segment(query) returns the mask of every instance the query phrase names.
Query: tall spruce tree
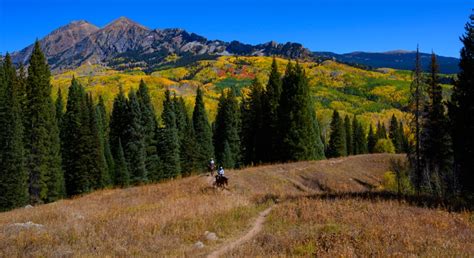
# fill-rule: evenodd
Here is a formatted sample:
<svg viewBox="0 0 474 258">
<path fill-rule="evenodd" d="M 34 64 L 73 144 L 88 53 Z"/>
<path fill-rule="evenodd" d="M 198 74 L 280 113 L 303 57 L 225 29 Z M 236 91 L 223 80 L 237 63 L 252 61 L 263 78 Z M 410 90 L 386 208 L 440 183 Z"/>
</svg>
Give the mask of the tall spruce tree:
<svg viewBox="0 0 474 258">
<path fill-rule="evenodd" d="M 352 140 L 353 142 L 352 135 L 352 128 L 350 119 L 348 115 L 346 115 L 344 119 L 344 123 L 346 139 L 346 147 L 347 155 L 352 155 L 353 153 L 353 149 L 352 151 L 353 145 Z"/>
<path fill-rule="evenodd" d="M 0 68 L 0 162 L 0 211 L 3 211 L 22 206 L 28 202 L 28 175 L 25 166 L 24 157 L 23 134 L 23 123 L 21 105 L 21 91 L 18 79 L 9 54 L 7 54 Z"/>
<path fill-rule="evenodd" d="M 442 89 L 439 83 L 439 68 L 436 59 L 436 55 L 432 52 L 430 68 L 430 74 L 427 80 L 427 90 L 429 98 L 425 106 L 424 118 L 423 119 L 421 140 L 422 144 L 421 149 L 421 154 L 423 161 L 424 170 L 429 174 L 429 187 L 434 194 L 443 195 L 448 191 L 453 191 L 453 176 L 451 175 L 452 167 L 452 161 L 451 138 L 449 132 L 449 125 L 442 97 Z"/>
<path fill-rule="evenodd" d="M 31 202 L 36 203 L 46 201 L 53 201 L 62 197 L 64 190 L 64 181 L 63 172 L 61 168 L 61 163 L 59 131 L 55 114 L 55 108 L 51 98 L 50 71 L 46 59 L 41 50 L 39 42 L 36 40 L 29 63 L 27 83 L 27 103 L 26 114 L 27 125 L 25 129 L 25 139 L 28 156 L 27 161 L 27 167 L 29 175 L 29 190 Z"/>
<path fill-rule="evenodd" d="M 217 162 L 229 168 L 233 168 L 238 166 L 240 161 L 241 148 L 240 141 L 240 131 L 241 125 L 240 108 L 237 99 L 237 88 L 233 88 L 222 93 L 219 102 L 215 124 L 214 141 Z M 228 147 L 226 150 L 226 143 Z"/>
<path fill-rule="evenodd" d="M 137 95 L 134 90 L 130 90 L 128 96 L 127 107 L 126 122 L 127 124 L 125 128 L 124 137 L 122 140 L 125 156 L 128 164 L 128 170 L 130 174 L 130 183 L 135 184 L 140 184 L 148 181 L 146 166 L 145 130 L 142 125 L 142 113 Z"/>
<path fill-rule="evenodd" d="M 127 119 L 128 109 L 127 100 L 124 93 L 122 88 L 120 87 L 118 95 L 114 98 L 113 107 L 111 114 L 110 122 L 109 127 L 109 140 L 110 146 L 114 160 L 114 164 L 117 166 L 123 165 L 123 163 L 119 164 L 120 160 L 119 159 L 119 139 L 122 146 L 122 153 L 123 151 L 123 143 L 120 139 L 125 139 L 125 131 L 127 127 Z M 115 185 L 123 185 L 124 181 L 119 181 L 116 177 L 120 175 L 115 175 L 111 178 Z M 125 170 L 122 168 L 116 167 L 114 171 L 120 173 L 124 172 Z M 128 184 L 128 178 L 126 183 Z M 126 172 L 128 173 L 128 168 Z"/>
<path fill-rule="evenodd" d="M 367 139 L 368 145 L 368 153 L 374 153 L 374 149 L 377 142 L 377 137 L 375 136 L 372 124 L 370 124 L 369 132 L 368 135 Z"/>
<path fill-rule="evenodd" d="M 414 134 L 414 152 L 409 154 L 411 164 L 414 169 L 414 173 L 412 177 L 416 191 L 419 193 L 423 183 L 422 168 L 421 145 L 421 130 L 422 110 L 424 103 L 425 98 L 424 93 L 424 82 L 422 71 L 421 60 L 419 50 L 417 46 L 415 63 L 415 67 L 412 74 L 413 79 L 410 88 L 409 110 L 413 117 L 410 125 L 412 130 L 411 130 Z"/>
<path fill-rule="evenodd" d="M 368 146 L 367 139 L 365 133 L 365 131 L 361 123 L 358 121 L 356 115 L 355 117 L 354 115 L 352 128 L 353 132 L 353 150 L 354 154 L 363 154 L 368 153 Z"/>
<path fill-rule="evenodd" d="M 70 196 L 85 193 L 91 190 L 90 177 L 90 170 L 91 166 L 89 158 L 90 142 L 89 132 L 90 134 L 89 114 L 86 99 L 86 95 L 84 89 L 74 77 L 69 88 L 66 109 L 63 119 L 62 134 L 62 151 L 63 165 L 65 173 L 66 192 Z"/>
<path fill-rule="evenodd" d="M 206 167 L 208 162 L 214 155 L 214 148 L 212 140 L 213 139 L 212 132 L 208 119 L 207 113 L 205 109 L 202 90 L 199 86 L 196 93 L 195 104 L 193 113 L 192 118 L 192 123 L 194 131 L 197 144 L 197 152 L 196 150 L 197 163 L 200 170 L 204 171 Z"/>
<path fill-rule="evenodd" d="M 117 186 L 122 187 L 126 187 L 129 185 L 130 179 L 127 162 L 126 163 L 124 152 L 122 146 L 121 140 L 119 137 L 118 141 L 118 145 L 116 153 L 115 166 L 115 171 L 114 184 Z"/>
<path fill-rule="evenodd" d="M 97 118 L 99 125 L 99 130 L 101 142 L 101 145 L 103 149 L 107 167 L 108 181 L 108 185 L 113 184 L 113 180 L 115 171 L 115 165 L 110 146 L 109 135 L 109 124 L 108 117 L 104 101 L 102 96 L 100 94 L 98 103 L 96 107 Z"/>
<path fill-rule="evenodd" d="M 257 79 L 254 79 L 248 95 L 244 96 L 241 104 L 242 124 L 241 133 L 242 157 L 243 163 L 247 164 L 260 163 L 270 158 L 266 152 L 269 151 L 267 144 L 271 144 L 271 141 L 265 130 L 264 121 L 263 106 L 263 98 L 264 92 L 263 87 Z M 268 143 L 264 141 L 268 139 Z"/>
<path fill-rule="evenodd" d="M 141 125 L 143 129 L 144 137 L 144 141 L 146 153 L 146 169 L 148 173 L 148 180 L 155 181 L 159 179 L 161 172 L 160 161 L 157 148 L 157 143 L 158 139 L 157 132 L 157 124 L 156 115 L 149 95 L 148 88 L 145 82 L 141 79 L 137 93 L 139 103 L 141 112 Z"/>
<path fill-rule="evenodd" d="M 278 111 L 279 117 L 279 131 L 281 134 L 281 147 L 278 149 L 282 151 L 280 155 L 281 161 L 311 160 L 324 158 L 324 148 L 321 140 L 319 127 L 309 86 L 307 77 L 303 68 L 298 63 L 294 66 L 289 61 L 283 80 L 283 88 Z"/>
<path fill-rule="evenodd" d="M 384 139 L 388 138 L 387 137 L 386 127 L 385 127 L 384 123 L 383 123 L 379 121 L 378 120 L 377 128 L 376 137 L 377 135 L 377 140 Z"/>
<path fill-rule="evenodd" d="M 55 103 L 56 115 L 57 122 L 60 129 L 61 129 L 64 112 L 64 102 L 61 89 L 62 88 L 58 87 L 57 96 Z"/>
<path fill-rule="evenodd" d="M 198 148 L 191 120 L 188 115 L 187 109 L 183 97 L 177 97 L 174 94 L 173 101 L 175 110 L 179 141 L 180 148 L 181 170 L 182 175 L 188 175 L 195 171 L 200 169 L 198 158 L 196 154 Z"/>
<path fill-rule="evenodd" d="M 272 63 L 267 85 L 262 97 L 262 127 L 263 125 L 262 131 L 266 133 L 262 135 L 261 143 L 264 148 L 262 151 L 262 162 L 273 162 L 278 160 L 278 151 L 280 148 L 279 122 L 279 117 L 278 113 L 281 95 L 282 93 L 282 80 L 281 75 L 278 70 L 278 64 L 274 56 Z"/>
<path fill-rule="evenodd" d="M 400 131 L 398 127 L 399 125 L 398 121 L 394 114 L 393 114 L 390 121 L 389 132 L 389 137 L 393 144 L 395 148 L 395 152 L 397 153 L 401 153 L 402 151 L 402 143 L 400 137 Z"/>
<path fill-rule="evenodd" d="M 163 102 L 163 111 L 162 116 L 163 126 L 160 130 L 159 148 L 163 171 L 162 178 L 174 178 L 179 176 L 181 171 L 180 160 L 180 150 L 178 130 L 176 124 L 176 116 L 175 111 L 174 104 L 171 98 L 169 88 L 165 92 L 165 98 Z"/>
<path fill-rule="evenodd" d="M 449 113 L 452 124 L 452 133 L 454 157 L 454 168 L 455 172 L 459 177 L 459 183 L 463 192 L 472 194 L 474 191 L 474 130 L 474 74 L 474 14 L 471 14 L 469 22 L 465 26 L 465 34 L 461 39 L 463 46 L 461 50 L 461 58 L 459 66 L 460 70 L 454 85 L 451 101 L 449 105 Z"/>
<path fill-rule="evenodd" d="M 344 122 L 340 116 L 337 110 L 334 110 L 332 117 L 331 126 L 331 131 L 329 143 L 327 152 L 327 156 L 332 158 L 336 157 L 345 156 L 347 155 L 346 144 L 346 140 Z"/>
</svg>

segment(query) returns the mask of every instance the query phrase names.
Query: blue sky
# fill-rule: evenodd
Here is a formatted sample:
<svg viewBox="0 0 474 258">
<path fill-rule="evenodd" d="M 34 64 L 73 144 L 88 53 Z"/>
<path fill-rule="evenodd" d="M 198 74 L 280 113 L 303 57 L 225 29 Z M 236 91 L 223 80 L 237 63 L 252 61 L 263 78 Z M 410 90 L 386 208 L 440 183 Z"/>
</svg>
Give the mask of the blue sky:
<svg viewBox="0 0 474 258">
<path fill-rule="evenodd" d="M 41 38 L 53 30 L 74 20 L 84 19 L 100 27 L 121 16 L 125 16 L 150 28 L 182 28 L 201 35 L 209 39 L 236 40 L 251 44 L 262 43 L 272 40 L 279 42 L 291 41 L 301 43 L 313 51 L 330 51 L 338 53 L 345 53 L 355 51 L 370 51 L 375 52 L 399 49 L 414 50 L 419 43 L 421 51 L 428 52 L 432 50 L 441 55 L 458 57 L 461 46 L 458 37 L 464 33 L 463 27 L 474 5 L 474 0 L 311 0 L 296 0 L 292 1 L 274 0 L 243 0 L 197 1 L 183 0 L 179 1 L 143 0 L 128 1 L 120 0 L 61 0 L 0 0 L 0 52 L 19 50 L 31 43 L 37 38 Z"/>
</svg>

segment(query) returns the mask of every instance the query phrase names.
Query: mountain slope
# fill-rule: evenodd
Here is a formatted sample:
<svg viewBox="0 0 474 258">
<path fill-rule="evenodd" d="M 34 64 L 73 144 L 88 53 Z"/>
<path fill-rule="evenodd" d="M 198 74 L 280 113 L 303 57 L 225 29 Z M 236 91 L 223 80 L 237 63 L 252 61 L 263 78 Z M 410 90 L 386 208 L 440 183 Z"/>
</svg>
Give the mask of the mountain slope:
<svg viewBox="0 0 474 258">
<path fill-rule="evenodd" d="M 238 257 L 276 256 L 331 256 L 335 253 L 351 256 L 389 255 L 406 256 L 473 256 L 474 228 L 469 212 L 459 213 L 419 207 L 414 203 L 386 198 L 394 195 L 376 195 L 384 186 L 384 176 L 392 159 L 404 159 L 403 155 L 378 154 L 355 156 L 338 159 L 263 166 L 225 172 L 230 178 L 229 190 L 215 190 L 210 185 L 212 179 L 204 175 L 185 178 L 158 184 L 122 189 L 103 190 L 77 198 L 57 202 L 28 209 L 18 209 L 0 214 L 0 255 L 5 257 L 56 256 L 60 257 L 149 256 L 185 256 L 202 257 L 246 233 L 259 213 L 277 202 L 263 226 L 263 231 L 245 245 L 225 255 L 234 255 Z M 218 240 L 209 240 L 203 235 L 207 231 L 216 232 Z M 365 199 L 364 194 L 372 193 L 377 198 Z M 195 247 L 197 240 L 205 243 L 203 248 Z"/>
<path fill-rule="evenodd" d="M 99 64 L 118 69 L 125 69 L 139 67 L 145 70 L 152 71 L 157 66 L 166 61 L 168 56 L 173 55 L 186 58 L 193 56 L 203 59 L 213 59 L 209 56 L 232 55 L 245 55 L 264 56 L 276 55 L 288 58 L 309 59 L 313 54 L 299 43 L 292 43 L 280 44 L 273 42 L 257 45 L 244 44 L 237 41 L 227 42 L 216 40 L 208 40 L 201 36 L 178 29 L 151 30 L 125 17 L 121 17 L 100 29 L 86 22 L 74 22 L 54 31 L 40 41 L 52 70 L 56 72 L 77 67 L 84 64 Z M 25 63 L 31 52 L 31 46 L 12 54 L 15 63 Z"/>
<path fill-rule="evenodd" d="M 379 53 L 361 52 L 355 52 L 343 54 L 338 54 L 330 52 L 312 52 L 317 56 L 324 58 L 333 58 L 338 61 L 347 63 L 360 64 L 376 68 L 391 68 L 403 70 L 413 70 L 416 52 L 412 51 L 407 51 L 399 50 L 397 51 L 392 51 Z M 440 67 L 440 72 L 443 73 L 450 74 L 457 73 L 459 70 L 458 64 L 460 59 L 451 57 L 437 56 L 437 60 Z M 431 58 L 431 54 L 424 53 L 420 53 L 423 68 L 427 71 Z"/>
</svg>

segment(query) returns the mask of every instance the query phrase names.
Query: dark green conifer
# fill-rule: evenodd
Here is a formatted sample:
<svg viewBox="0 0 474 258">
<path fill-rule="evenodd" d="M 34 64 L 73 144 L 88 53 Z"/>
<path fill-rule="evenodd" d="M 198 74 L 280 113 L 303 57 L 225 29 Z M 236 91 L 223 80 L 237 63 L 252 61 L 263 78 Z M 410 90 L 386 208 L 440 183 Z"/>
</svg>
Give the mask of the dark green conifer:
<svg viewBox="0 0 474 258">
<path fill-rule="evenodd" d="M 347 155 L 352 155 L 353 153 L 352 146 L 353 148 L 352 129 L 351 122 L 349 117 L 347 114 L 344 119 L 344 123 L 346 139 L 346 145 Z"/>
<path fill-rule="evenodd" d="M 59 128 L 61 128 L 62 124 L 63 117 L 64 113 L 64 102 L 62 94 L 61 88 L 58 87 L 57 97 L 55 103 L 56 113 L 56 117 Z"/>
<path fill-rule="evenodd" d="M 44 201 L 52 201 L 56 200 L 62 196 L 64 191 L 64 182 L 63 173 L 61 169 L 61 164 L 59 131 L 55 114 L 55 108 L 51 96 L 50 73 L 46 59 L 42 52 L 38 41 L 36 41 L 34 47 L 30 60 L 28 69 L 27 88 L 27 102 L 26 115 L 27 124 L 25 131 L 26 146 L 28 155 L 27 163 L 27 167 L 29 174 L 29 190 L 31 202 L 36 203 Z"/>
<path fill-rule="evenodd" d="M 21 104 L 21 98 L 19 95 L 21 91 L 15 69 L 12 64 L 10 56 L 8 53 L 0 67 L 0 161 L 0 211 L 4 211 L 25 205 L 28 201 L 28 175 L 25 166 L 24 160 L 23 127 Z"/>
<path fill-rule="evenodd" d="M 368 153 L 374 153 L 374 149 L 377 142 L 377 139 L 374 133 L 372 124 L 370 124 L 370 127 L 367 139 L 368 145 Z"/>
<path fill-rule="evenodd" d="M 130 177 L 128 170 L 128 166 L 126 162 L 121 142 L 121 140 L 119 137 L 118 142 L 118 147 L 116 153 L 117 156 L 115 160 L 115 173 L 114 184 L 117 186 L 122 187 L 126 187 L 129 185 Z"/>
<path fill-rule="evenodd" d="M 453 90 L 452 97 L 449 107 L 449 113 L 452 123 L 452 133 L 454 157 L 454 168 L 455 172 L 459 177 L 459 182 L 462 189 L 465 193 L 474 193 L 474 131 L 474 90 L 473 86 L 474 78 L 474 14 L 471 14 L 470 19 L 465 27 L 465 34 L 461 39 L 463 46 L 461 50 L 460 70 L 457 76 Z"/>
<path fill-rule="evenodd" d="M 113 184 L 113 180 L 115 171 L 114 165 L 115 167 L 114 160 L 110 147 L 109 134 L 109 124 L 108 117 L 104 101 L 101 95 L 99 97 L 99 101 L 96 107 L 97 119 L 98 121 L 100 137 L 101 141 L 101 145 L 103 149 L 106 162 L 107 172 L 109 178 L 108 179 L 107 185 Z"/>
<path fill-rule="evenodd" d="M 180 146 L 181 172 L 184 175 L 188 175 L 195 171 L 198 171 L 200 168 L 197 153 L 198 146 L 195 138 L 195 134 L 193 129 L 191 120 L 188 115 L 187 109 L 183 98 L 179 96 L 179 98 L 174 95 L 173 102 L 175 110 L 179 141 Z"/>
<path fill-rule="evenodd" d="M 199 169 L 203 171 L 205 170 L 209 161 L 214 155 L 214 147 L 212 141 L 212 131 L 208 119 L 207 113 L 205 109 L 203 98 L 203 93 L 201 88 L 198 88 L 197 90 L 194 109 L 192 117 L 192 123 L 198 148 L 196 152 L 197 162 Z"/>
<path fill-rule="evenodd" d="M 242 160 L 244 164 L 260 163 L 270 158 L 267 152 L 271 150 L 267 147 L 272 143 L 271 139 L 266 130 L 268 125 L 264 125 L 264 119 L 268 119 L 267 114 L 263 115 L 263 107 L 262 103 L 264 91 L 263 87 L 259 81 L 255 78 L 250 88 L 250 92 L 248 96 L 244 96 L 241 105 L 242 123 L 241 134 L 242 156 Z"/>
<path fill-rule="evenodd" d="M 174 111 L 174 104 L 171 98 L 169 88 L 165 92 L 165 98 L 163 104 L 163 111 L 162 116 L 163 126 L 160 130 L 160 140 L 159 142 L 160 158 L 162 162 L 162 178 L 174 178 L 179 176 L 181 171 L 180 160 L 179 151 L 180 153 L 179 139 L 178 132 L 176 124 L 176 115 Z"/>
<path fill-rule="evenodd" d="M 334 157 L 346 156 L 347 152 L 346 151 L 346 140 L 344 122 L 340 117 L 338 111 L 334 110 L 331 123 L 331 131 L 329 143 L 327 153 L 327 157 L 335 158 Z"/>
<path fill-rule="evenodd" d="M 218 163 L 223 164 L 226 157 L 226 165 L 229 168 L 233 168 L 239 165 L 241 148 L 240 141 L 240 130 L 241 126 L 239 105 L 236 97 L 237 91 L 234 87 L 229 90 L 222 93 L 219 102 L 215 124 L 214 141 L 216 156 Z M 224 157 L 226 150 L 230 156 Z M 225 149 L 226 142 L 227 142 L 229 149 Z"/>
<path fill-rule="evenodd" d="M 307 160 L 320 159 L 324 158 L 323 145 L 321 141 L 319 127 L 310 90 L 308 85 L 308 81 L 304 69 L 297 63 L 294 67 L 289 61 L 283 81 L 283 87 L 279 107 L 279 130 L 281 141 L 279 150 L 283 151 L 280 156 L 282 161 L 295 160 Z"/>
<path fill-rule="evenodd" d="M 398 127 L 399 125 L 397 118 L 396 119 L 395 115 L 392 115 L 390 123 L 389 132 L 389 137 L 393 144 L 395 148 L 395 152 L 397 153 L 401 153 L 402 151 L 402 143 L 400 137 L 400 131 Z"/>
</svg>

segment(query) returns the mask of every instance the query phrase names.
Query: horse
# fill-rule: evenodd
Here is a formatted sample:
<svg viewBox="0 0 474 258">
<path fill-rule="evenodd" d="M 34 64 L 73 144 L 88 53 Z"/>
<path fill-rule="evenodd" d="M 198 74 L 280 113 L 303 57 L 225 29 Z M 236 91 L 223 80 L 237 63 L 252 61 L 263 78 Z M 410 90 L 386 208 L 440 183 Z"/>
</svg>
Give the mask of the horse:
<svg viewBox="0 0 474 258">
<path fill-rule="evenodd" d="M 224 176 L 216 175 L 215 178 L 215 182 L 213 184 L 215 187 L 224 189 L 225 188 L 228 186 L 228 178 Z"/>
</svg>

